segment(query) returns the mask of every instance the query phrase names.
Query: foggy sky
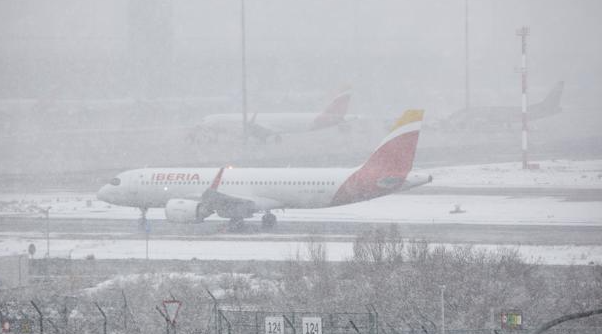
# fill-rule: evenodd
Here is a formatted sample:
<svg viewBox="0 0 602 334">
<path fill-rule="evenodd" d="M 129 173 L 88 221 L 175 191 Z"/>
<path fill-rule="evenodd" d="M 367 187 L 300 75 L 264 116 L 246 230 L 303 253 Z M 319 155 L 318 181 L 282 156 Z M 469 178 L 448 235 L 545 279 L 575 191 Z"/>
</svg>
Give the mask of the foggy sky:
<svg viewBox="0 0 602 334">
<path fill-rule="evenodd" d="M 166 98 L 220 96 L 239 97 L 240 88 L 240 1 L 135 0 L 125 1 L 24 1 L 9 0 L 0 2 L 0 99 L 51 97 L 73 99 Z M 353 111 L 363 113 L 403 106 L 420 105 L 438 113 L 448 113 L 464 105 L 464 1 L 318 1 L 246 0 L 250 109 L 269 98 L 261 97 L 273 91 L 275 97 L 287 92 L 309 93 L 319 96 L 351 83 L 355 89 Z M 600 59 L 602 40 L 597 35 L 602 29 L 602 2 L 591 0 L 471 1 L 469 5 L 471 94 L 473 105 L 518 104 L 519 77 L 514 71 L 520 60 L 520 42 L 514 31 L 522 25 L 530 25 L 529 50 L 530 87 L 534 99 L 543 96 L 557 80 L 565 80 L 567 84 L 564 104 L 591 108 L 602 106 L 602 63 Z"/>
</svg>

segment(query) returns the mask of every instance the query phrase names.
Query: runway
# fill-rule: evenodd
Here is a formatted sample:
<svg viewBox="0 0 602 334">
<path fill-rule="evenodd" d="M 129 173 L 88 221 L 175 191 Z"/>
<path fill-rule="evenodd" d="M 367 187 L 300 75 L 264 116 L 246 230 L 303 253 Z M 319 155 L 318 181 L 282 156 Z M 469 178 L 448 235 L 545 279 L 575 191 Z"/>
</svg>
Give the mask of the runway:
<svg viewBox="0 0 602 334">
<path fill-rule="evenodd" d="M 339 241 L 353 241 L 358 234 L 380 228 L 387 230 L 392 224 L 397 228 L 403 238 L 426 240 L 433 242 L 444 243 L 520 244 L 527 245 L 602 245 L 602 226 L 578 225 L 495 225 L 473 224 L 377 223 L 346 221 L 280 221 L 276 227 L 270 230 L 263 230 L 259 221 L 253 220 L 247 222 L 243 230 L 235 233 L 228 231 L 228 223 L 223 220 L 210 220 L 200 224 L 172 224 L 165 220 L 151 219 L 150 224 L 149 238 L 154 239 L 187 240 L 261 240 L 270 241 L 287 240 L 304 241 L 308 240 Z M 50 239 L 126 239 L 137 240 L 146 238 L 145 228 L 137 220 L 117 219 L 57 218 L 49 220 Z M 15 237 L 38 239 L 46 237 L 46 220 L 42 218 L 12 217 L 0 217 L 0 239 Z"/>
</svg>

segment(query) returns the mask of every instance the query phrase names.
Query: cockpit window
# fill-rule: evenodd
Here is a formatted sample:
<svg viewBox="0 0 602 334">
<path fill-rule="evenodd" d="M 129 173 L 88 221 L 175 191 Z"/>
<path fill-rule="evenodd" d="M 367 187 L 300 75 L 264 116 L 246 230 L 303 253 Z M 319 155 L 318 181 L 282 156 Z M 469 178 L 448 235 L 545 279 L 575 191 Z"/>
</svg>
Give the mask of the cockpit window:
<svg viewBox="0 0 602 334">
<path fill-rule="evenodd" d="M 109 183 L 114 186 L 116 186 L 120 185 L 121 181 L 119 178 L 115 178 L 111 179 Z"/>
</svg>

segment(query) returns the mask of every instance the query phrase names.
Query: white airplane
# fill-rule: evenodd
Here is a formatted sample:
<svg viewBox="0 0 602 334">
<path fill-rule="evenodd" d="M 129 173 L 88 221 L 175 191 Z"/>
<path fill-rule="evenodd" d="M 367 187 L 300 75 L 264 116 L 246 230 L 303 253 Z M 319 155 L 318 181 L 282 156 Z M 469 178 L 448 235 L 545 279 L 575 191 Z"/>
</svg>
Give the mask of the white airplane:
<svg viewBox="0 0 602 334">
<path fill-rule="evenodd" d="M 463 128 L 472 130 L 476 128 L 489 128 L 502 125 L 506 126 L 522 122 L 522 110 L 520 106 L 487 106 L 466 108 L 456 111 L 443 122 L 455 128 Z M 561 81 L 556 83 L 552 89 L 541 102 L 528 105 L 527 121 L 533 121 L 553 116 L 563 111 L 560 105 L 565 82 Z"/>
<path fill-rule="evenodd" d="M 167 220 L 176 223 L 190 223 L 199 222 L 215 213 L 222 218 L 229 218 L 233 225 L 240 226 L 245 218 L 251 217 L 258 212 L 264 212 L 261 223 L 265 227 L 272 227 L 276 222 L 276 217 L 270 210 L 290 208 L 320 208 L 343 205 L 367 200 L 405 190 L 431 182 L 432 176 L 411 173 L 423 114 L 423 110 L 407 110 L 395 123 L 391 131 L 362 166 L 354 168 L 149 168 L 126 171 L 118 175 L 98 191 L 97 199 L 117 205 L 141 208 L 143 219 L 147 208 L 164 207 Z"/>
<path fill-rule="evenodd" d="M 254 113 L 251 118 L 247 122 L 247 134 L 264 142 L 269 138 L 273 137 L 277 143 L 281 142 L 281 135 L 287 133 L 294 133 L 312 131 L 318 130 L 342 124 L 355 118 L 346 115 L 347 113 L 351 95 L 350 88 L 346 88 L 337 94 L 325 109 L 320 113 Z M 242 127 L 241 115 L 237 113 L 230 113 L 226 114 L 215 114 L 204 117 L 201 123 L 194 132 L 206 135 L 213 141 L 217 141 L 219 134 L 224 133 L 232 132 L 232 130 L 241 131 Z"/>
</svg>

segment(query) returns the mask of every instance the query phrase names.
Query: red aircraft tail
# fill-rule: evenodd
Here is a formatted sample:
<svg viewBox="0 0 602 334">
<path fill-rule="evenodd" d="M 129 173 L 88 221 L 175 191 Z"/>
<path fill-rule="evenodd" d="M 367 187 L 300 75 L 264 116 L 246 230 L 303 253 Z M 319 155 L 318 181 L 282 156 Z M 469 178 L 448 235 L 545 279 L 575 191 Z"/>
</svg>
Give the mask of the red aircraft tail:
<svg viewBox="0 0 602 334">
<path fill-rule="evenodd" d="M 327 107 L 314 120 L 312 129 L 316 130 L 332 126 L 342 122 L 345 118 L 346 113 L 347 113 L 351 96 L 351 87 L 346 87 L 345 89 L 341 90 Z"/>
<path fill-rule="evenodd" d="M 412 167 L 415 155 L 423 113 L 423 110 L 408 110 L 396 121 L 391 131 L 385 138 L 365 163 L 348 178 L 338 190 L 333 199 L 332 205 L 342 205 L 370 199 L 392 193 L 400 189 Z"/>
</svg>

